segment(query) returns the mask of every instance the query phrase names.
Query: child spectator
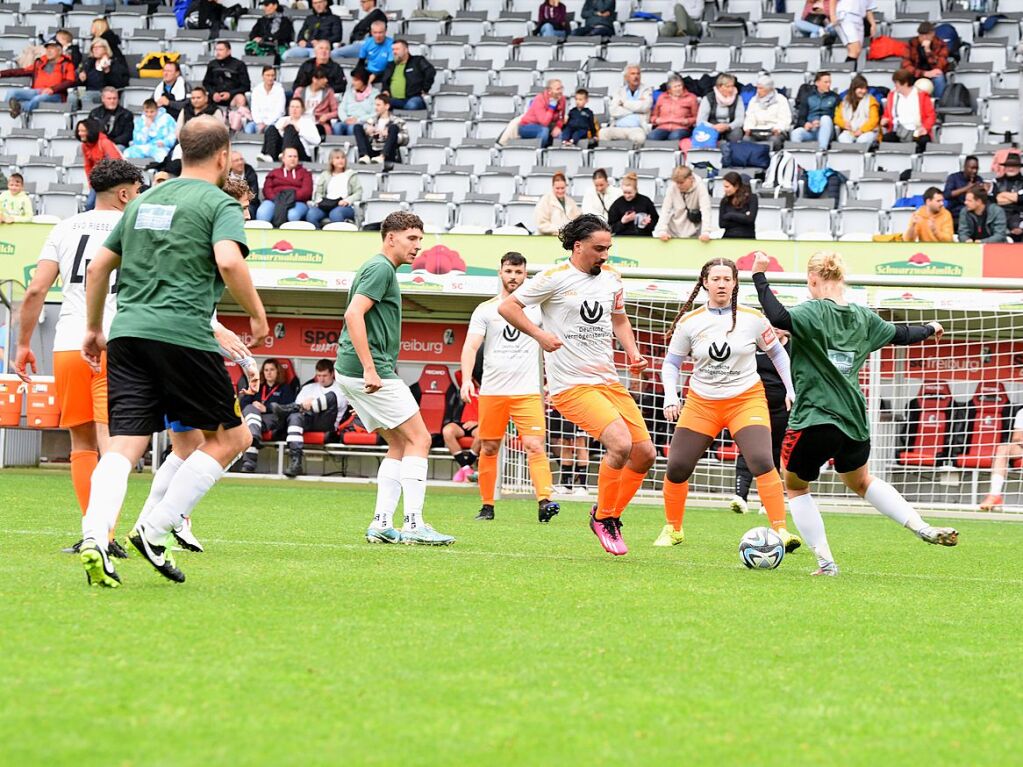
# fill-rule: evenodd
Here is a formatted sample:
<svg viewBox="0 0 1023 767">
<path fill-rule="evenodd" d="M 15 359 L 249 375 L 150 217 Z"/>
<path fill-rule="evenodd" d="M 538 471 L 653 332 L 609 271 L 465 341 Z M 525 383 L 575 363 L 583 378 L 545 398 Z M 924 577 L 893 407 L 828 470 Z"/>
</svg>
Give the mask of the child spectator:
<svg viewBox="0 0 1023 767">
<path fill-rule="evenodd" d="M 568 117 L 563 133 L 563 145 L 577 145 L 596 136 L 599 129 L 594 113 L 588 106 L 588 99 L 589 95 L 586 89 L 580 88 L 575 93 L 575 107 L 569 112 Z"/>
<path fill-rule="evenodd" d="M 34 214 L 31 200 L 29 196 L 24 190 L 24 179 L 20 173 L 12 173 L 8 180 L 8 189 L 0 193 L 0 223 L 8 223 L 31 222 Z"/>
</svg>

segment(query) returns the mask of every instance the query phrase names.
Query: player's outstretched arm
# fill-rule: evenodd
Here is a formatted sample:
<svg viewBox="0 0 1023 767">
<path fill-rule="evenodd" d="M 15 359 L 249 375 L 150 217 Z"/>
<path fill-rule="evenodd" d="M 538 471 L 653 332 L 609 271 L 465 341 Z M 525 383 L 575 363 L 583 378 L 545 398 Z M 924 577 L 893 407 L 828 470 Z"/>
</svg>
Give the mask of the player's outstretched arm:
<svg viewBox="0 0 1023 767">
<path fill-rule="evenodd" d="M 787 309 L 778 300 L 772 291 L 766 276 L 763 272 L 754 272 L 753 281 L 758 293 L 758 299 L 766 317 L 772 326 L 781 330 L 792 331 L 791 317 Z"/>
<path fill-rule="evenodd" d="M 499 314 L 511 325 L 536 340 L 545 352 L 554 352 L 561 348 L 563 342 L 553 334 L 545 331 L 529 319 L 524 310 L 524 305 L 513 295 L 504 299 L 498 307 Z"/>
<path fill-rule="evenodd" d="M 31 338 L 40 316 L 47 292 L 55 281 L 59 273 L 59 264 L 54 261 L 44 260 L 39 262 L 32 280 L 26 291 L 20 310 L 17 347 L 14 369 L 17 375 L 25 382 L 29 383 L 29 372 L 38 373 L 36 360 L 31 349 Z"/>
<path fill-rule="evenodd" d="M 468 334 L 461 350 L 460 364 L 462 379 L 460 394 L 463 401 L 467 403 L 476 395 L 475 387 L 472 378 L 473 370 L 478 350 L 485 340 L 485 336 L 477 334 Z"/>
<path fill-rule="evenodd" d="M 942 326 L 938 322 L 934 321 L 923 325 L 899 325 L 895 326 L 895 334 L 891 342 L 892 345 L 913 345 L 924 341 L 932 336 L 939 340 L 942 336 L 944 331 Z"/>
<path fill-rule="evenodd" d="M 262 302 L 252 282 L 251 276 L 238 243 L 233 240 L 222 240 L 214 244 L 214 254 L 218 269 L 227 288 L 241 307 L 250 316 L 250 326 L 253 338 L 253 344 L 262 345 L 269 333 L 269 328 Z"/>
<path fill-rule="evenodd" d="M 344 323 L 356 354 L 363 369 L 364 388 L 367 393 L 374 393 L 382 387 L 382 382 L 376 370 L 370 349 L 365 321 L 365 315 L 377 302 L 363 294 L 357 292 L 351 299 L 344 315 Z"/>
</svg>

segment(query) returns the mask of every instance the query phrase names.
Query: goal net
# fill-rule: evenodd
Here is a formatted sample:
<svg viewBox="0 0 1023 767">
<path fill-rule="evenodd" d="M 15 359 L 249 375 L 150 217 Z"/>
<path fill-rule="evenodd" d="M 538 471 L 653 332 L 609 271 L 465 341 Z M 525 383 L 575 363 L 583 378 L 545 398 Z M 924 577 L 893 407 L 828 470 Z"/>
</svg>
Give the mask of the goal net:
<svg viewBox="0 0 1023 767">
<path fill-rule="evenodd" d="M 1009 468 L 1002 492 L 1005 510 L 1023 512 L 1023 478 L 1017 453 L 1023 455 L 1023 449 L 1006 446 L 1023 433 L 1023 336 L 1023 296 L 1019 292 L 886 287 L 880 277 L 875 285 L 864 281 L 849 289 L 848 300 L 871 307 L 883 318 L 897 324 L 921 324 L 936 320 L 946 329 L 943 339 L 908 347 L 887 347 L 872 354 L 861 372 L 860 383 L 866 398 L 872 438 L 870 471 L 891 483 L 920 508 L 976 509 L 990 490 L 992 471 L 1002 452 L 1009 451 Z M 643 376 L 629 376 L 619 349 L 620 374 L 641 409 L 657 449 L 657 461 L 639 496 L 659 497 L 666 464 L 667 446 L 675 429 L 663 416 L 659 370 L 665 350 L 665 334 L 693 284 L 691 279 L 649 290 L 649 283 L 627 279 L 627 311 L 650 367 Z M 562 491 L 581 496 L 594 495 L 601 446 L 556 417 L 550 420 L 549 448 L 556 484 Z M 727 432 L 721 433 L 704 456 L 690 482 L 692 497 L 699 502 L 726 502 L 734 495 L 737 449 Z M 502 481 L 504 492 L 530 492 L 528 469 L 512 426 L 502 460 Z M 843 485 L 831 465 L 825 465 L 815 492 L 822 503 L 838 506 L 860 502 Z M 803 277 L 772 274 L 772 286 L 782 302 L 791 305 L 808 298 Z M 741 304 L 760 308 L 748 280 L 739 294 Z M 688 366 L 683 368 L 683 400 L 687 385 Z M 750 507 L 758 508 L 754 485 Z"/>
</svg>

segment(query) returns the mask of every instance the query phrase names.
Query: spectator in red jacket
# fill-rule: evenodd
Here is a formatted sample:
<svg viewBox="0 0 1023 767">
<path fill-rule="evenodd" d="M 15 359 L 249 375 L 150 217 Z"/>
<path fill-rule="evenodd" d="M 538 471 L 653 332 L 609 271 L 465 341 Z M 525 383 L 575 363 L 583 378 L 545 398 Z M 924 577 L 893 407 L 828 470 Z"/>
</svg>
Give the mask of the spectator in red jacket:
<svg viewBox="0 0 1023 767">
<path fill-rule="evenodd" d="M 68 89 L 75 85 L 75 68 L 70 57 L 64 54 L 61 43 L 54 38 L 45 42 L 45 54 L 28 67 L 11 69 L 0 71 L 0 78 L 32 76 L 32 86 L 27 88 L 18 88 L 10 90 L 8 103 L 11 116 L 16 118 L 23 112 L 31 112 L 41 103 L 53 103 L 66 101 Z"/>
<path fill-rule="evenodd" d="M 672 74 L 667 81 L 667 88 L 658 99 L 651 114 L 652 129 L 648 135 L 648 139 L 656 141 L 677 141 L 690 136 L 699 110 L 699 103 L 695 95 L 686 90 L 683 80 L 677 74 Z"/>
<path fill-rule="evenodd" d="M 908 55 L 902 59 L 901 67 L 908 70 L 917 78 L 929 78 L 933 84 L 933 95 L 935 99 L 940 99 L 946 87 L 946 73 L 948 69 L 949 50 L 945 42 L 936 36 L 934 24 L 925 20 L 918 26 L 918 36 L 908 41 Z"/>
<path fill-rule="evenodd" d="M 100 123 L 96 119 L 89 118 L 78 122 L 76 126 L 76 133 L 78 138 L 82 143 L 82 154 L 84 161 L 85 178 L 88 179 L 94 167 L 103 159 L 123 159 L 121 154 L 117 147 L 106 134 L 102 132 Z M 95 192 L 90 189 L 86 205 L 86 210 L 92 210 L 95 204 Z"/>
<path fill-rule="evenodd" d="M 273 221 L 276 204 L 276 198 L 282 190 L 294 190 L 295 202 L 288 210 L 288 221 L 303 220 L 308 210 L 308 203 L 312 197 L 313 187 L 313 178 L 309 171 L 300 164 L 298 152 L 295 148 L 290 147 L 283 150 L 281 157 L 281 166 L 271 171 L 264 182 L 263 193 L 264 200 L 257 210 L 256 218 L 268 222 Z"/>
<path fill-rule="evenodd" d="M 525 114 L 520 120 L 518 131 L 520 137 L 526 139 L 539 138 L 541 147 L 549 147 L 552 140 L 560 136 L 566 119 L 566 102 L 563 92 L 563 83 L 559 80 L 553 79 L 548 81 L 546 89 L 532 100 Z"/>
<path fill-rule="evenodd" d="M 931 97 L 926 93 L 913 87 L 916 78 L 909 70 L 902 68 L 894 73 L 892 79 L 895 87 L 887 97 L 881 122 L 883 142 L 901 142 L 916 141 L 917 152 L 924 151 L 925 146 L 932 138 L 932 132 L 936 122 L 936 113 Z"/>
</svg>

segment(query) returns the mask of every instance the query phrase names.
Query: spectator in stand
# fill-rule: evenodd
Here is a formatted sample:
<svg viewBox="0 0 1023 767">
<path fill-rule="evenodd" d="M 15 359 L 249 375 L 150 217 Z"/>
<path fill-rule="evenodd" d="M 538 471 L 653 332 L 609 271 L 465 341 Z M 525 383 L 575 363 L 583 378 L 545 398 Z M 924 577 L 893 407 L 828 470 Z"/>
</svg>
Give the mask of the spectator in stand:
<svg viewBox="0 0 1023 767">
<path fill-rule="evenodd" d="M 227 6 L 220 0 L 192 0 L 186 12 L 186 25 L 192 29 L 210 29 L 209 39 L 214 40 L 218 38 L 222 29 L 226 24 L 227 19 L 233 18 L 237 20 L 243 15 L 245 10 L 240 3 L 232 6 Z"/>
<path fill-rule="evenodd" d="M 127 87 L 129 80 L 129 74 L 126 62 L 123 57 L 115 57 L 110 44 L 102 38 L 92 39 L 90 47 L 90 55 L 84 59 L 79 70 L 78 79 L 85 89 L 84 102 L 95 103 L 99 101 L 101 91 L 108 86 L 117 89 Z"/>
<path fill-rule="evenodd" d="M 794 21 L 794 28 L 802 37 L 817 38 L 824 35 L 828 25 L 828 12 L 826 0 L 805 0 L 804 6 L 799 18 Z"/>
<path fill-rule="evenodd" d="M 929 21 L 924 21 L 919 25 L 916 37 L 908 41 L 908 55 L 902 59 L 901 67 L 910 71 L 915 78 L 928 78 L 933 84 L 933 98 L 940 99 L 946 87 L 946 76 L 949 66 L 949 50 L 945 42 L 935 34 L 935 25 Z"/>
<path fill-rule="evenodd" d="M 608 221 L 610 209 L 616 200 L 622 196 L 622 191 L 610 184 L 606 170 L 601 167 L 593 171 L 591 188 L 584 193 L 581 209 L 583 214 L 592 214 L 597 215 Z"/>
<path fill-rule="evenodd" d="M 333 135 L 354 135 L 354 127 L 373 118 L 376 114 L 375 103 L 376 91 L 368 86 L 368 75 L 364 71 L 356 69 L 350 74 L 351 87 L 346 90 L 340 102 L 338 120 L 333 127 Z"/>
<path fill-rule="evenodd" d="M 304 433 L 308 431 L 335 433 L 340 417 L 348 409 L 348 402 L 335 379 L 334 360 L 322 359 L 315 364 L 315 379 L 304 385 L 297 395 L 294 404 L 274 407 L 273 411 L 287 418 L 287 434 L 286 439 L 290 462 L 284 471 L 285 476 L 294 477 L 305 473 L 303 465 Z"/>
<path fill-rule="evenodd" d="M 697 123 L 706 123 L 712 125 L 718 133 L 720 141 L 733 142 L 741 140 L 743 133 L 742 128 L 745 116 L 745 105 L 738 93 L 736 77 L 729 74 L 719 74 L 714 87 L 702 98 L 697 118 Z"/>
<path fill-rule="evenodd" d="M 283 88 L 276 80 L 276 69 L 270 65 L 265 65 L 262 70 L 261 84 L 253 88 L 251 96 L 251 107 L 252 121 L 245 126 L 245 132 L 251 134 L 263 133 L 267 127 L 274 124 L 284 115 L 286 107 L 286 96 Z"/>
<path fill-rule="evenodd" d="M 979 176 L 979 159 L 973 155 L 968 155 L 964 161 L 962 171 L 951 174 L 946 180 L 943 194 L 947 208 L 952 216 L 957 230 L 958 224 L 965 200 L 965 194 L 977 185 L 983 185 L 989 192 L 992 186 Z"/>
<path fill-rule="evenodd" d="M 841 43 L 847 47 L 847 61 L 856 62 L 862 49 L 865 37 L 873 37 L 876 29 L 876 20 L 873 12 L 874 4 L 873 0 L 828 0 L 829 25 L 834 27 Z"/>
<path fill-rule="evenodd" d="M 8 188 L 0 193 L 0 223 L 6 224 L 31 222 L 34 216 L 33 205 L 30 197 L 24 190 L 24 177 L 19 173 L 12 173 L 8 179 Z"/>
<path fill-rule="evenodd" d="M 245 47 L 245 53 L 249 55 L 272 55 L 278 58 L 287 50 L 294 38 L 294 25 L 281 8 L 279 0 L 261 0 L 260 4 L 263 9 L 263 15 L 249 32 L 249 42 Z"/>
<path fill-rule="evenodd" d="M 99 123 L 101 131 L 122 151 L 132 141 L 134 117 L 131 112 L 120 105 L 119 100 L 119 94 L 116 88 L 108 86 L 100 93 L 101 104 L 91 111 L 88 116 Z"/>
<path fill-rule="evenodd" d="M 545 148 L 550 146 L 553 140 L 560 137 L 566 120 L 566 103 L 561 80 L 552 79 L 547 82 L 545 90 L 533 98 L 525 114 L 519 122 L 518 131 L 520 137 L 524 139 L 539 139 L 540 146 Z"/>
<path fill-rule="evenodd" d="M 344 222 L 357 223 L 357 207 L 362 199 L 362 188 L 358 176 L 351 170 L 347 168 L 347 156 L 345 150 L 341 148 L 331 149 L 326 168 L 316 179 L 312 201 L 305 220 L 320 228 L 326 223 Z"/>
<path fill-rule="evenodd" d="M 331 11 L 328 0 L 312 0 L 311 7 L 313 12 L 307 16 L 296 38 L 296 44 L 285 52 L 283 58 L 287 59 L 306 58 L 314 56 L 312 45 L 316 40 L 326 40 L 331 47 L 342 42 L 342 28 L 341 19 Z"/>
<path fill-rule="evenodd" d="M 291 90 L 308 86 L 311 81 L 313 71 L 318 67 L 323 67 L 327 70 L 330 87 L 338 94 L 344 94 L 346 87 L 345 75 L 342 67 L 331 59 L 330 44 L 325 40 L 318 40 L 313 43 L 313 58 L 306 61 L 300 66 Z"/>
<path fill-rule="evenodd" d="M 630 171 L 622 178 L 621 187 L 622 196 L 611 205 L 607 219 L 613 234 L 620 236 L 636 236 L 651 237 L 657 224 L 659 216 L 652 200 L 638 192 L 638 178 L 635 172 Z"/>
<path fill-rule="evenodd" d="M 311 84 L 306 88 L 299 88 L 294 91 L 293 98 L 302 100 L 304 104 L 305 114 L 312 117 L 316 126 L 322 138 L 331 132 L 332 124 L 338 119 L 338 102 L 335 92 L 328 86 L 328 76 L 325 68 L 319 66 L 313 73 Z"/>
<path fill-rule="evenodd" d="M 648 121 L 653 104 L 652 90 L 641 85 L 641 69 L 638 64 L 632 63 L 627 65 L 623 73 L 624 85 L 613 96 L 610 107 L 611 122 L 608 127 L 602 128 L 599 133 L 599 140 L 630 140 L 636 148 L 642 146 L 649 130 Z"/>
<path fill-rule="evenodd" d="M 154 100 L 146 99 L 143 104 L 143 114 L 135 119 L 131 144 L 122 152 L 125 159 L 151 159 L 160 164 L 177 143 L 177 123 L 164 109 L 158 107 Z"/>
<path fill-rule="evenodd" d="M 83 58 L 80 47 L 75 41 L 75 37 L 68 29 L 60 29 L 54 34 L 54 38 L 62 45 L 62 53 L 70 58 L 76 70 L 80 65 Z"/>
<path fill-rule="evenodd" d="M 331 56 L 335 58 L 345 58 L 350 59 L 360 57 L 361 43 L 370 35 L 371 25 L 377 21 L 387 24 L 387 18 L 383 11 L 377 7 L 377 0 L 360 0 L 360 15 L 351 33 L 349 45 L 335 49 Z"/>
<path fill-rule="evenodd" d="M 189 100 L 178 115 L 178 125 L 179 129 L 190 120 L 199 115 L 209 115 L 214 116 L 223 121 L 225 113 L 209 100 L 209 95 L 203 86 L 194 86 L 189 95 Z"/>
<path fill-rule="evenodd" d="M 589 94 L 586 89 L 580 88 L 575 92 L 575 106 L 569 111 L 566 123 L 562 132 L 562 145 L 573 145 L 580 146 L 591 139 L 595 138 L 599 131 L 599 125 L 592 109 L 588 108 Z"/>
<path fill-rule="evenodd" d="M 251 212 L 251 208 L 255 195 L 246 182 L 229 176 L 222 186 L 224 192 L 238 200 L 242 208 L 244 221 L 248 221 L 252 219 Z M 154 186 L 156 185 L 154 176 Z"/>
<path fill-rule="evenodd" d="M 931 134 L 936 122 L 936 113 L 931 97 L 926 93 L 913 87 L 915 78 L 908 70 L 899 68 L 892 77 L 895 88 L 888 94 L 881 123 L 883 133 L 882 142 L 904 142 L 915 141 L 917 153 L 923 152 L 926 145 L 932 138 Z"/>
<path fill-rule="evenodd" d="M 585 0 L 580 15 L 583 21 L 582 25 L 572 33 L 581 36 L 591 36 L 610 37 L 614 36 L 615 0 Z"/>
<path fill-rule="evenodd" d="M 903 235 L 903 241 L 910 242 L 954 242 L 953 220 L 951 213 L 946 209 L 942 192 L 936 187 L 930 187 L 923 193 L 924 205 L 917 209 L 911 217 L 906 231 Z"/>
<path fill-rule="evenodd" d="M 647 137 L 651 141 L 678 141 L 691 135 L 699 110 L 699 103 L 695 95 L 687 91 L 681 77 L 673 73 L 667 78 L 667 90 L 661 94 L 653 108 L 651 115 L 652 128 Z"/>
<path fill-rule="evenodd" d="M 371 85 L 381 78 L 388 65 L 394 60 L 393 47 L 393 38 L 386 35 L 386 23 L 377 21 L 372 24 L 370 34 L 363 42 L 360 48 L 357 67 L 367 71 L 369 75 L 369 81 Z"/>
<path fill-rule="evenodd" d="M 380 79 L 381 92 L 390 96 L 392 109 L 415 111 L 427 109 L 425 98 L 433 86 L 436 74 L 435 68 L 424 56 L 410 56 L 408 42 L 403 39 L 396 39 L 393 44 L 393 60 L 387 65 Z"/>
<path fill-rule="evenodd" d="M 287 421 L 273 409 L 273 404 L 290 405 L 295 401 L 295 389 L 284 381 L 284 374 L 279 362 L 273 358 L 263 361 L 260 373 L 260 383 L 256 391 L 240 393 L 238 397 L 238 406 L 242 412 L 242 417 L 252 436 L 251 446 L 245 451 L 240 469 L 244 473 L 253 473 L 256 469 L 259 449 L 262 445 L 263 432 L 271 432 L 271 439 L 280 439 L 287 434 Z"/>
<path fill-rule="evenodd" d="M 268 173 L 263 188 L 263 202 L 258 206 L 256 218 L 263 221 L 272 222 L 275 217 L 278 195 L 286 189 L 294 192 L 294 202 L 288 205 L 287 221 L 296 221 L 304 219 L 308 211 L 308 203 L 312 197 L 313 183 L 311 173 L 300 164 L 299 154 L 295 148 L 289 147 L 284 149 L 281 155 L 281 165 Z"/>
<path fill-rule="evenodd" d="M 375 112 L 373 117 L 363 123 L 355 125 L 353 132 L 356 142 L 360 163 L 399 163 L 399 147 L 408 144 L 408 134 L 404 120 L 392 114 L 389 97 L 383 94 L 375 96 L 374 105 Z"/>
<path fill-rule="evenodd" d="M 251 193 L 252 198 L 249 204 L 249 218 L 254 218 L 260 201 L 258 194 L 259 186 L 258 177 L 254 169 L 246 163 L 244 157 L 240 152 L 232 151 L 230 157 L 230 164 L 227 178 L 246 183 Z"/>
<path fill-rule="evenodd" d="M 1021 201 L 1020 197 L 1023 192 L 1023 175 L 1021 175 L 1021 164 L 1020 155 L 1013 153 L 1007 155 L 1004 161 L 1004 175 L 996 179 L 993 186 L 993 195 L 998 205 L 1004 211 L 1009 235 L 1015 243 L 1023 241 L 1023 226 L 1021 226 Z"/>
<path fill-rule="evenodd" d="M 772 151 L 780 150 L 792 126 L 792 114 L 788 100 L 776 90 L 773 79 L 766 73 L 757 78 L 756 94 L 750 101 L 746 109 L 743 125 L 744 140 L 761 143 L 768 143 Z"/>
<path fill-rule="evenodd" d="M 570 28 L 567 18 L 567 8 L 558 0 L 543 0 L 538 10 L 537 22 L 534 31 L 534 36 L 555 37 L 563 39 L 568 35 Z"/>
<path fill-rule="evenodd" d="M 813 85 L 805 84 L 800 88 L 796 100 L 795 128 L 791 132 L 791 140 L 797 142 L 807 142 L 816 140 L 821 151 L 827 151 L 834 134 L 834 116 L 840 101 L 838 94 L 831 89 L 832 82 L 831 73 L 820 70 L 816 75 Z"/>
<path fill-rule="evenodd" d="M 76 134 L 82 145 L 82 152 L 86 185 L 93 168 L 103 159 L 123 159 L 121 154 L 116 145 L 102 132 L 100 124 L 91 118 L 79 121 L 76 125 Z M 92 210 L 95 204 L 95 194 L 94 190 L 89 190 L 86 206 L 86 210 Z"/>
<path fill-rule="evenodd" d="M 1005 243 L 1008 237 L 1005 213 L 999 206 L 991 201 L 985 188 L 979 184 L 966 193 L 963 208 L 960 214 L 958 233 L 958 242 L 979 243 Z"/>
<path fill-rule="evenodd" d="M 273 162 L 282 155 L 283 150 L 290 148 L 295 149 L 301 162 L 310 162 L 315 148 L 323 140 L 312 116 L 305 113 L 305 104 L 301 98 L 292 97 L 288 104 L 288 114 L 278 120 L 274 125 L 268 126 L 265 130 L 262 150 L 257 158 L 265 162 Z"/>
<path fill-rule="evenodd" d="M 108 19 L 104 17 L 98 17 L 91 22 L 89 35 L 92 40 L 101 39 L 107 42 L 110 47 L 112 57 L 124 61 L 124 55 L 121 49 L 121 38 L 110 27 Z"/>
<path fill-rule="evenodd" d="M 674 5 L 672 16 L 674 21 L 666 21 L 662 26 L 661 34 L 665 37 L 682 37 L 699 38 L 702 34 L 701 20 L 704 12 L 704 0 L 682 0 Z"/>
<path fill-rule="evenodd" d="M 76 84 L 75 69 L 70 58 L 62 52 L 62 46 L 55 38 L 44 43 L 44 55 L 39 58 L 29 67 L 8 69 L 0 71 L 0 78 L 13 77 L 32 77 L 32 87 L 13 88 L 8 91 L 8 104 L 11 117 L 16 118 L 23 112 L 31 112 L 41 103 L 57 103 L 66 101 L 69 88 Z"/>
<path fill-rule="evenodd" d="M 743 176 L 733 170 L 723 176 L 722 180 L 724 196 L 720 204 L 718 225 L 723 231 L 722 238 L 729 239 L 733 238 L 756 239 L 756 220 L 758 212 L 758 201 L 756 196 L 752 194 L 749 183 Z"/>
<path fill-rule="evenodd" d="M 689 167 L 677 165 L 672 174 L 672 183 L 669 187 L 661 208 L 659 220 L 653 235 L 664 241 L 674 238 L 698 238 L 703 242 L 709 241 L 712 224 L 711 218 L 712 212 L 710 195 L 704 181 L 695 175 Z"/>
<path fill-rule="evenodd" d="M 233 56 L 230 42 L 223 40 L 218 40 L 214 48 L 214 60 L 209 62 L 203 81 L 203 85 L 209 93 L 214 105 L 228 107 L 236 95 L 246 93 L 251 89 L 247 68 L 243 62 Z"/>
<path fill-rule="evenodd" d="M 157 105 L 165 110 L 170 116 L 176 120 L 187 101 L 188 93 L 188 86 L 181 72 L 180 66 L 177 61 L 169 61 L 164 65 L 161 82 L 155 86 L 152 98 L 156 101 Z"/>
<path fill-rule="evenodd" d="M 248 100 L 244 94 L 239 94 L 232 99 L 227 115 L 229 130 L 233 133 L 244 132 L 248 124 L 252 123 L 252 113 L 248 105 Z"/>
<path fill-rule="evenodd" d="M 862 75 L 857 74 L 853 77 L 846 95 L 836 107 L 833 121 L 839 132 L 838 143 L 860 143 L 870 145 L 881 139 L 879 131 L 881 111 L 878 101 L 869 91 L 868 83 Z"/>
<path fill-rule="evenodd" d="M 559 171 L 553 175 L 551 190 L 540 198 L 536 204 L 535 211 L 535 218 L 538 233 L 544 235 L 556 235 L 563 226 L 581 215 L 581 211 L 576 203 L 567 193 L 568 186 L 565 175 Z"/>
</svg>

